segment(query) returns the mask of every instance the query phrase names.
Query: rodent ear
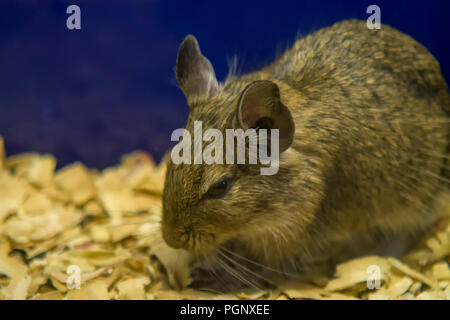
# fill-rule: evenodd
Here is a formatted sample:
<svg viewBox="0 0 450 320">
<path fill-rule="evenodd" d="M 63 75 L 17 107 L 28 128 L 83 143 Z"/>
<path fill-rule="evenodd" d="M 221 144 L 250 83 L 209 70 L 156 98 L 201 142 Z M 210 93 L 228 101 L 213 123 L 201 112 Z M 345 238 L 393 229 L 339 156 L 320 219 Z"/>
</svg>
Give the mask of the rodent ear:
<svg viewBox="0 0 450 320">
<path fill-rule="evenodd" d="M 285 151 L 292 143 L 295 131 L 295 125 L 291 114 L 289 110 L 280 100 L 280 94 L 278 86 L 274 82 L 266 80 L 258 80 L 248 85 L 243 91 L 239 100 L 237 115 L 237 121 L 240 127 L 245 130 L 250 128 L 269 129 L 279 129 L 279 144 L 280 152 Z"/>
<path fill-rule="evenodd" d="M 213 67 L 208 59 L 202 55 L 196 38 L 192 35 L 187 35 L 181 44 L 178 53 L 176 68 L 176 74 L 179 86 L 183 91 L 188 102 L 195 96 L 213 95 L 218 92 L 219 88 Z"/>
</svg>

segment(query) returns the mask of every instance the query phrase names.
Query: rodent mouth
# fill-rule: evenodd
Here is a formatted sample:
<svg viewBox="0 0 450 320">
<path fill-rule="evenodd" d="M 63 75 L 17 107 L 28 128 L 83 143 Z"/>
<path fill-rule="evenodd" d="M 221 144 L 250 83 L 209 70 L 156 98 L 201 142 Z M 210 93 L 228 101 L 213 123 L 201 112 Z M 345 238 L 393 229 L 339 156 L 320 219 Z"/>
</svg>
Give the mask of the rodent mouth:
<svg viewBox="0 0 450 320">
<path fill-rule="evenodd" d="M 216 238 L 214 234 L 206 232 L 200 231 L 195 232 L 191 232 L 185 236 L 186 240 L 185 241 L 184 249 L 194 254 L 199 255 L 206 255 L 211 252 L 215 250 L 217 246 L 216 242 Z"/>
</svg>

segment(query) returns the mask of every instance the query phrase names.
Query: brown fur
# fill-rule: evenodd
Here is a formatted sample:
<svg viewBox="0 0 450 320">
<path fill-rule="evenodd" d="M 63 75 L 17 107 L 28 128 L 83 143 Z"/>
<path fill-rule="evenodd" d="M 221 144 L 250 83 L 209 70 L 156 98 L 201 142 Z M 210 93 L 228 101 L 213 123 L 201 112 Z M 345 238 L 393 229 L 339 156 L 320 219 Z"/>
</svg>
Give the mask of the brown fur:
<svg viewBox="0 0 450 320">
<path fill-rule="evenodd" d="M 440 72 L 439 64 L 427 50 L 410 37 L 386 25 L 379 30 L 368 30 L 364 21 L 348 20 L 320 30 L 298 41 L 276 61 L 262 70 L 239 77 L 231 75 L 223 85 L 213 83 L 206 95 L 193 95 L 183 83 L 181 69 L 177 76 L 191 108 L 186 128 L 192 132 L 194 119 L 203 121 L 203 129 L 214 128 L 222 130 L 233 127 L 240 95 L 247 86 L 257 80 L 270 80 L 278 86 L 282 104 L 288 107 L 296 124 L 292 146 L 281 155 L 279 173 L 272 176 L 260 176 L 259 165 L 175 165 L 169 162 L 164 192 L 162 230 L 168 245 L 185 248 L 196 255 L 216 256 L 218 244 L 254 262 L 246 264 L 247 268 L 257 263 L 285 273 L 304 272 L 317 261 L 328 260 L 336 261 L 356 255 L 378 252 L 382 249 L 407 246 L 438 218 L 432 204 L 438 195 L 449 190 L 444 173 L 448 156 L 450 100 L 447 85 Z M 233 180 L 232 188 L 222 199 L 203 199 L 210 185 L 226 176 Z"/>
</svg>

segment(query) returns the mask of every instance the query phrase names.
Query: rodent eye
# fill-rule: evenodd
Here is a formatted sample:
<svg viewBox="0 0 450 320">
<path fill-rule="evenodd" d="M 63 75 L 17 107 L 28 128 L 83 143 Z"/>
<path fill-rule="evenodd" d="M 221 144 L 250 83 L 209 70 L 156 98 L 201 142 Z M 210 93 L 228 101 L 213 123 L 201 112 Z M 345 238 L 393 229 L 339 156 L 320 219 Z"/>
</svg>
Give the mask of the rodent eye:
<svg viewBox="0 0 450 320">
<path fill-rule="evenodd" d="M 227 178 L 220 180 L 220 181 L 213 184 L 206 193 L 205 196 L 207 197 L 214 198 L 218 198 L 222 197 L 229 191 L 231 184 L 231 180 Z"/>
</svg>

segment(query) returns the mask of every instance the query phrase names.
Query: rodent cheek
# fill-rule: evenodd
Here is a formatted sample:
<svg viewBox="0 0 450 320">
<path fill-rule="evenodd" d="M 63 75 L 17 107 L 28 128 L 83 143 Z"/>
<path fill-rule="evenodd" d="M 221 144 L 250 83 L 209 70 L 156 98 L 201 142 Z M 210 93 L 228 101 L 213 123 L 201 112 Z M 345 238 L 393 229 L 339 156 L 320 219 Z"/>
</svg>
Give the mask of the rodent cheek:
<svg viewBox="0 0 450 320">
<path fill-rule="evenodd" d="M 216 245 L 220 244 L 233 237 L 236 233 L 240 229 L 251 220 L 251 214 L 242 209 L 242 205 L 236 204 L 229 200 L 219 200 L 212 200 L 208 205 L 208 211 L 204 213 L 202 217 L 203 223 L 200 229 L 207 233 L 214 234 L 214 241 Z"/>
</svg>

